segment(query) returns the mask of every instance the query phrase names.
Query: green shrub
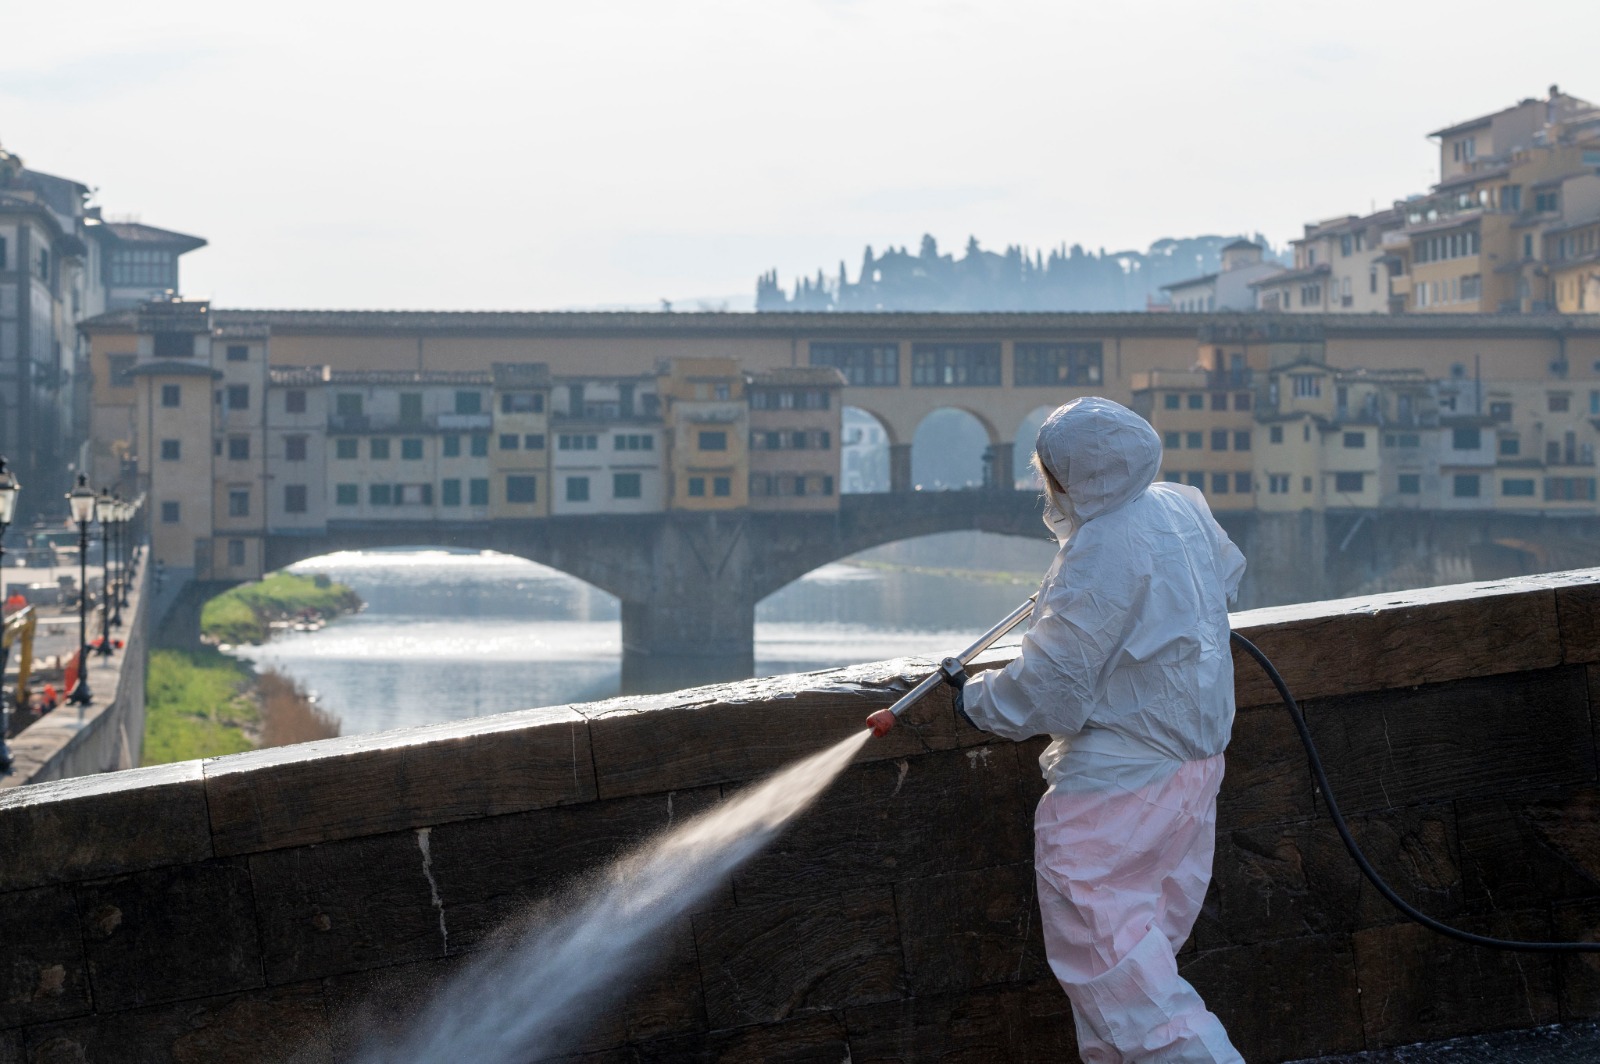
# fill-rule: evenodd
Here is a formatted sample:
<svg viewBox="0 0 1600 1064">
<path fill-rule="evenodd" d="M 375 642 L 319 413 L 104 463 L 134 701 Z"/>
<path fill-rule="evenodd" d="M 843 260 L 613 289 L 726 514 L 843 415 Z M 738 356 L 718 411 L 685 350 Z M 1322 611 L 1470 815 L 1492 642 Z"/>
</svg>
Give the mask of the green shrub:
<svg viewBox="0 0 1600 1064">
<path fill-rule="evenodd" d="M 261 643 L 267 638 L 269 622 L 293 618 L 308 608 L 327 618 L 359 609 L 362 601 L 350 587 L 330 581 L 325 575 L 305 576 L 287 572 L 276 572 L 258 581 L 231 589 L 206 603 L 202 609 L 201 632 L 208 640 L 230 644 Z"/>
<path fill-rule="evenodd" d="M 150 655 L 146 680 L 146 721 L 143 764 L 153 765 L 240 752 L 254 748 L 253 731 L 259 726 L 259 715 L 250 693 L 254 678 L 247 666 L 210 647 L 195 651 L 156 649 Z"/>
</svg>

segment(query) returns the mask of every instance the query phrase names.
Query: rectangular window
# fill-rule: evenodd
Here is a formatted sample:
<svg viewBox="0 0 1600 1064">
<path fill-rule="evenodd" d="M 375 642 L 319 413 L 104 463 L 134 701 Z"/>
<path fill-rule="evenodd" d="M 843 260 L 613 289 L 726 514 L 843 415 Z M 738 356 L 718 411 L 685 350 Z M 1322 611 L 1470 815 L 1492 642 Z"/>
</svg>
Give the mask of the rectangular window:
<svg viewBox="0 0 1600 1064">
<path fill-rule="evenodd" d="M 374 460 L 388 460 L 391 456 L 391 439 L 376 436 L 369 441 L 369 450 L 370 458 Z"/>
<path fill-rule="evenodd" d="M 570 476 L 565 479 L 565 496 L 567 502 L 586 502 L 590 500 L 589 483 L 589 478 L 585 476 Z"/>
<path fill-rule="evenodd" d="M 1211 430 L 1210 439 L 1211 450 L 1216 451 L 1226 451 L 1228 448 L 1228 431 L 1223 429 Z"/>
<path fill-rule="evenodd" d="M 227 456 L 229 460 L 248 460 L 250 456 L 250 438 L 246 436 L 232 436 L 227 439 Z"/>
<path fill-rule="evenodd" d="M 423 397 L 421 393 L 405 392 L 399 394 L 399 418 L 402 424 L 411 425 L 419 424 L 423 419 Z"/>
<path fill-rule="evenodd" d="M 1511 403 L 1506 401 L 1494 401 L 1489 403 L 1489 416 L 1497 422 L 1511 422 L 1513 408 Z M 1600 407 L 1593 412 L 1600 413 Z"/>
<path fill-rule="evenodd" d="M 355 484 L 344 483 L 335 485 L 335 504 L 341 506 L 355 506 L 359 504 L 359 486 Z"/>
<path fill-rule="evenodd" d="M 248 489 L 231 489 L 228 494 L 228 512 L 230 517 L 248 517 L 250 510 L 250 498 Z"/>
<path fill-rule="evenodd" d="M 1499 438 L 1498 454 L 1503 457 L 1517 457 L 1520 453 L 1520 441 L 1518 437 L 1513 437 L 1508 436 Z"/>
<path fill-rule="evenodd" d="M 461 455 L 461 439 L 459 435 L 450 434 L 441 437 L 442 456 L 448 458 L 455 458 Z"/>
<path fill-rule="evenodd" d="M 109 386 L 113 388 L 121 388 L 130 387 L 134 383 L 130 373 L 136 363 L 136 356 L 127 354 L 114 354 L 107 357 L 108 368 Z"/>
<path fill-rule="evenodd" d="M 1335 492 L 1347 494 L 1357 494 L 1363 490 L 1364 474 L 1357 472 L 1340 472 L 1335 474 Z"/>
<path fill-rule="evenodd" d="M 232 567 L 238 567 L 245 565 L 245 545 L 243 541 L 238 539 L 230 539 L 227 544 L 228 565 Z"/>
<path fill-rule="evenodd" d="M 285 460 L 297 462 L 306 461 L 308 452 L 307 437 L 303 435 L 290 435 L 284 437 L 285 453 Z"/>
<path fill-rule="evenodd" d="M 713 477 L 713 495 L 721 497 L 726 497 L 731 495 L 731 478 L 726 476 Z"/>
<path fill-rule="evenodd" d="M 1535 481 L 1531 478 L 1509 478 L 1502 481 L 1502 496 L 1531 497 L 1535 494 Z"/>
<path fill-rule="evenodd" d="M 1420 494 L 1420 474 L 1412 473 L 1400 473 L 1397 479 L 1397 489 L 1399 494 L 1406 495 L 1415 495 Z"/>
<path fill-rule="evenodd" d="M 1248 493 L 1253 490 L 1252 477 L 1250 473 L 1243 472 L 1235 473 L 1234 482 L 1234 489 L 1236 493 Z"/>
<path fill-rule="evenodd" d="M 401 443 L 401 460 L 422 460 L 424 451 L 422 438 L 402 438 Z"/>
<path fill-rule="evenodd" d="M 1247 411 L 1252 409 L 1253 405 L 1253 401 L 1252 394 L 1248 392 L 1239 392 L 1234 394 L 1233 408 L 1237 411 Z"/>
<path fill-rule="evenodd" d="M 1101 384 L 1103 371 L 1103 344 L 1094 342 L 1047 344 L 1041 343 L 1015 343 L 1014 348 L 1014 382 L 1016 386 L 1080 387 Z"/>
<path fill-rule="evenodd" d="M 459 478 L 448 478 L 441 481 L 441 495 L 442 505 L 448 507 L 459 507 L 462 501 L 461 482 Z"/>
<path fill-rule="evenodd" d="M 1213 494 L 1225 494 L 1229 493 L 1229 476 L 1225 473 L 1213 473 L 1211 479 L 1211 490 Z"/>
<path fill-rule="evenodd" d="M 485 478 L 471 478 L 468 483 L 469 493 L 468 502 L 470 506 L 480 507 L 489 505 L 489 480 Z"/>
<path fill-rule="evenodd" d="M 1197 393 L 1193 393 L 1186 396 L 1186 405 L 1189 410 L 1201 410 L 1204 406 L 1204 395 Z"/>
<path fill-rule="evenodd" d="M 830 475 L 824 475 L 822 478 L 822 495 L 831 497 L 834 493 L 834 478 Z"/>
<path fill-rule="evenodd" d="M 529 475 L 511 475 L 506 477 L 506 503 L 511 504 L 530 504 L 537 501 L 537 477 Z"/>
<path fill-rule="evenodd" d="M 1320 375 L 1312 374 L 1291 374 L 1294 396 L 1298 398 L 1317 398 L 1321 396 L 1321 387 L 1322 379 Z"/>
<path fill-rule="evenodd" d="M 498 438 L 498 448 L 502 451 L 513 451 L 518 449 L 520 444 L 520 438 L 518 434 L 512 433 L 501 433 Z"/>
<path fill-rule="evenodd" d="M 617 499 L 639 499 L 642 495 L 641 473 L 613 473 L 613 497 Z"/>
<path fill-rule="evenodd" d="M 189 358 L 194 356 L 194 339 L 192 334 L 179 332 L 157 332 L 153 339 L 153 353 L 157 359 Z"/>
<path fill-rule="evenodd" d="M 1176 431 L 1170 431 L 1163 434 L 1163 446 L 1167 449 L 1177 449 L 1181 448 L 1181 433 Z"/>
<path fill-rule="evenodd" d="M 1568 412 L 1570 408 L 1570 395 L 1566 393 L 1550 393 L 1547 398 L 1549 412 Z"/>
<path fill-rule="evenodd" d="M 1478 450 L 1481 446 L 1481 429 L 1474 427 L 1457 427 L 1452 430 L 1452 447 L 1456 450 Z"/>
<path fill-rule="evenodd" d="M 705 477 L 689 477 L 687 480 L 687 494 L 692 497 L 702 497 L 706 494 L 705 489 Z"/>
<path fill-rule="evenodd" d="M 370 505 L 377 506 L 388 506 L 394 503 L 393 485 L 387 484 L 369 484 L 368 500 Z"/>
<path fill-rule="evenodd" d="M 475 457 L 487 457 L 489 450 L 489 435 L 484 433 L 475 433 L 470 436 L 470 456 Z"/>
<path fill-rule="evenodd" d="M 180 503 L 177 501 L 163 501 L 161 504 L 161 519 L 163 523 L 171 524 L 180 523 Z"/>
<path fill-rule="evenodd" d="M 727 433 L 723 431 L 702 431 L 698 432 L 697 447 L 703 451 L 727 451 Z"/>
<path fill-rule="evenodd" d="M 1475 498 L 1480 496 L 1480 477 L 1475 474 L 1454 474 L 1453 479 L 1453 485 L 1452 492 L 1454 497 L 1461 498 Z"/>
<path fill-rule="evenodd" d="M 247 410 L 249 406 L 249 385 L 234 384 L 226 387 L 226 402 L 228 410 Z"/>
<path fill-rule="evenodd" d="M 341 417 L 360 417 L 363 413 L 363 396 L 358 393 L 338 393 L 335 398 L 335 413 Z"/>
<path fill-rule="evenodd" d="M 478 391 L 457 391 L 454 398 L 456 414 L 477 414 L 482 412 L 482 393 Z"/>
<path fill-rule="evenodd" d="M 1284 442 L 1284 437 L 1283 428 L 1280 424 L 1269 427 L 1269 442 L 1273 444 L 1280 444 Z"/>
<path fill-rule="evenodd" d="M 308 506 L 308 494 L 306 485 L 286 485 L 284 489 L 285 509 L 287 513 L 301 514 L 307 512 Z"/>
<path fill-rule="evenodd" d="M 354 438 L 336 438 L 335 443 L 335 458 L 342 460 L 353 460 L 358 458 L 358 440 Z"/>
<path fill-rule="evenodd" d="M 248 360 L 248 354 L 249 348 L 245 345 L 228 345 L 226 351 L 226 360 L 230 362 L 243 362 Z"/>
<path fill-rule="evenodd" d="M 1163 405 L 1165 409 L 1172 410 L 1178 410 L 1181 406 L 1181 396 L 1176 393 L 1168 393 L 1163 396 Z"/>
<path fill-rule="evenodd" d="M 1287 494 L 1289 490 L 1289 483 L 1290 477 L 1286 474 L 1269 474 L 1268 479 L 1269 489 L 1269 494 Z"/>
<path fill-rule="evenodd" d="M 501 400 L 501 412 L 507 414 L 532 413 L 542 413 L 544 408 L 543 393 L 522 392 L 502 393 Z"/>
<path fill-rule="evenodd" d="M 1191 472 L 1186 474 L 1189 485 L 1203 490 L 1206 482 L 1206 475 L 1202 472 Z"/>
<path fill-rule="evenodd" d="M 1203 433 L 1198 431 L 1190 431 L 1185 433 L 1185 447 L 1189 449 L 1200 449 L 1204 447 L 1203 438 Z"/>
<path fill-rule="evenodd" d="M 161 390 L 161 405 L 165 408 L 176 408 L 180 406 L 181 394 L 181 386 L 177 384 L 164 384 Z"/>
<path fill-rule="evenodd" d="M 545 438 L 544 434 L 524 434 L 522 441 L 524 450 L 543 450 L 545 447 Z"/>
<path fill-rule="evenodd" d="M 177 439 L 162 439 L 160 443 L 160 456 L 162 460 L 171 461 L 177 461 L 181 459 L 181 441 Z"/>
<path fill-rule="evenodd" d="M 307 410 L 307 392 L 302 389 L 291 389 L 284 392 L 285 412 L 291 414 L 304 414 Z"/>
<path fill-rule="evenodd" d="M 1247 451 L 1251 450 L 1251 434 L 1249 430 L 1236 430 L 1233 434 L 1233 449 L 1236 451 Z"/>
<path fill-rule="evenodd" d="M 1343 432 L 1343 446 L 1348 449 L 1364 449 L 1365 445 L 1365 432 Z"/>
<path fill-rule="evenodd" d="M 856 386 L 899 386 L 899 344 L 837 343 L 812 343 L 809 348 L 810 366 L 832 366 L 842 372 L 848 384 Z"/>
<path fill-rule="evenodd" d="M 963 387 L 1000 385 L 1000 343 L 955 344 L 917 343 L 912 345 L 912 383 L 916 386 L 940 386 Z"/>
<path fill-rule="evenodd" d="M 1210 409 L 1213 411 L 1226 411 L 1228 408 L 1229 398 L 1228 393 L 1212 393 L 1210 397 Z"/>
</svg>

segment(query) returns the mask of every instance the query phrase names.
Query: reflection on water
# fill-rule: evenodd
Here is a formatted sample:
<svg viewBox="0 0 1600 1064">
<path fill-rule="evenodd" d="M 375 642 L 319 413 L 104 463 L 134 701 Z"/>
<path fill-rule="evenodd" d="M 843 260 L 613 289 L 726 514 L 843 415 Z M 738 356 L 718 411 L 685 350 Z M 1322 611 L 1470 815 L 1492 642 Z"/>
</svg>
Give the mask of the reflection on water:
<svg viewBox="0 0 1600 1064">
<path fill-rule="evenodd" d="M 284 634 L 265 646 L 239 648 L 238 653 L 297 680 L 342 721 L 344 735 L 362 733 L 516 709 L 599 699 L 617 694 L 620 687 L 620 610 L 615 598 L 555 570 L 506 555 L 429 550 L 346 552 L 300 563 L 295 571 L 324 573 L 355 588 L 368 605 L 362 613 L 337 620 L 319 632 Z M 907 655 L 938 656 L 952 651 L 1005 614 L 1033 589 L 1030 583 L 835 563 L 821 568 L 763 601 L 757 608 L 756 672 L 766 675 Z"/>
</svg>

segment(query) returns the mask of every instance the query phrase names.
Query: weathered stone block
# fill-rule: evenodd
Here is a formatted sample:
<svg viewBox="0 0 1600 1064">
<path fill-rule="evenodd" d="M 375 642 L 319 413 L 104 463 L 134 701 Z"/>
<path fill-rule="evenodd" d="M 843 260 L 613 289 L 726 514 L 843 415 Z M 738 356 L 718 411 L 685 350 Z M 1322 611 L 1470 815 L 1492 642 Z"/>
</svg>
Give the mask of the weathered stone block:
<svg viewBox="0 0 1600 1064">
<path fill-rule="evenodd" d="M 1562 954 L 1557 957 L 1560 992 L 1561 1019 L 1565 1021 L 1588 1020 L 1600 1017 L 1600 952 Z M 1556 940 L 1572 942 L 1600 942 L 1600 899 L 1586 899 L 1579 901 L 1560 903 L 1553 907 L 1553 932 Z"/>
<path fill-rule="evenodd" d="M 1360 875 L 1329 825 L 1312 820 L 1282 825 L 1269 825 L 1218 832 L 1212 884 L 1191 938 L 1199 950 L 1207 950 L 1257 943 L 1274 939 L 1348 931 L 1354 924 Z"/>
<path fill-rule="evenodd" d="M 902 995 L 905 980 L 893 895 L 888 888 L 882 888 L 704 913 L 694 918 L 694 934 L 702 975 L 707 1016 L 712 1029 L 778 1021 L 804 1014 L 893 999 Z"/>
<path fill-rule="evenodd" d="M 1363 930 L 1353 935 L 1368 1049 L 1445 1038 L 1466 1033 L 1526 1027 L 1554 1022 L 1559 1014 L 1554 975 L 1554 959 L 1548 955 L 1498 952 L 1456 942 L 1412 923 Z M 1464 930 L 1506 938 L 1543 941 L 1552 938 L 1549 912 L 1525 912 L 1459 921 Z"/>
<path fill-rule="evenodd" d="M 1248 1061 L 1281 1061 L 1355 1050 L 1363 1047 L 1362 995 L 1349 936 L 1333 935 L 1288 939 L 1218 950 L 1202 951 L 1179 959 L 1180 972 L 1200 992 L 1208 1007 L 1221 1019 L 1237 1049 Z"/>
<path fill-rule="evenodd" d="M 205 785 L 217 853 L 236 854 L 349 838 L 594 799 L 595 793 L 587 723 L 571 708 L 551 708 L 470 719 L 392 733 L 346 737 L 232 755 L 205 762 Z"/>
<path fill-rule="evenodd" d="M 245 994 L 194 1000 L 31 1028 L 25 1032 L 25 1048 L 29 1064 L 197 1064 L 223 1061 L 256 1064 L 332 1064 L 320 988 L 313 984 L 253 991 Z"/>
<path fill-rule="evenodd" d="M 1457 797 L 1470 797 L 1585 783 L 1594 780 L 1595 758 L 1581 667 L 1563 667 L 1315 702 L 1307 708 L 1307 717 L 1339 804 L 1347 815 Z"/>
<path fill-rule="evenodd" d="M 599 871 L 614 858 L 664 829 L 695 816 L 720 801 L 720 789 L 710 788 L 588 803 L 444 825 L 431 832 L 433 868 L 450 931 L 452 952 L 465 950 L 508 921 L 521 921 L 535 904 Z M 702 906 L 732 903 L 729 888 L 725 885 Z"/>
<path fill-rule="evenodd" d="M 230 993 L 262 986 L 261 954 L 248 871 L 242 860 L 215 860 L 155 870 L 79 886 L 77 907 L 96 1011 L 102 1013 L 182 999 Z"/>
<path fill-rule="evenodd" d="M 408 1034 L 431 1000 L 448 985 L 449 980 L 475 962 L 473 957 L 452 957 L 398 965 L 329 977 L 322 982 L 330 1045 L 335 1061 L 351 1061 L 363 1050 L 386 1049 L 391 1060 L 399 1041 Z"/>
<path fill-rule="evenodd" d="M 1565 790 L 1538 796 L 1467 798 L 1455 802 L 1464 898 L 1469 911 L 1481 913 L 1542 907 L 1552 900 L 1580 898 L 1600 890 L 1583 866 L 1570 857 L 1593 861 L 1581 853 L 1570 855 L 1554 847 L 1527 812 L 1531 806 L 1547 803 L 1561 805 L 1576 792 Z"/>
<path fill-rule="evenodd" d="M 1386 814 L 1376 814 L 1351 820 L 1349 824 L 1359 846 L 1380 874 L 1402 898 L 1426 914 L 1447 921 L 1467 911 L 1458 856 L 1455 808 L 1449 803 L 1405 809 Z M 1357 927 L 1367 927 L 1398 922 L 1405 919 L 1364 876 L 1359 876 L 1360 896 Z M 1340 854 L 1352 871 L 1357 871 L 1341 844 Z M 1331 834 L 1333 825 L 1323 820 L 1321 829 Z"/>
<path fill-rule="evenodd" d="M 1044 954 L 1033 864 L 1021 863 L 902 882 L 895 886 L 895 900 L 909 985 L 914 995 L 964 990 L 996 983 L 1030 982 L 1051 976 Z"/>
<path fill-rule="evenodd" d="M 280 984 L 445 955 L 447 938 L 446 916 L 436 907 L 427 828 L 413 831 L 257 854 L 249 858 L 261 931 L 267 982 Z"/>
<path fill-rule="evenodd" d="M 1001 744 L 852 766 L 768 850 L 735 875 L 734 888 L 739 903 L 833 892 L 842 886 L 855 887 L 1032 860 L 1032 811 L 1021 800 L 1016 745 Z"/>
<path fill-rule="evenodd" d="M 1600 582 L 1595 582 L 1595 570 L 1584 571 L 1585 579 L 1564 583 L 1555 589 L 1563 661 L 1570 664 L 1600 662 Z"/>
<path fill-rule="evenodd" d="M 1317 805 L 1313 781 L 1302 745 L 1285 708 L 1269 707 L 1240 710 L 1236 715 L 1231 740 L 1226 753 L 1226 772 L 1218 802 L 1218 825 L 1224 831 L 1304 819 L 1314 815 Z"/>
<path fill-rule="evenodd" d="M 87 1013 L 92 1008 L 75 903 L 69 887 L 51 887 L 0 895 L 0 995 L 0 1029 Z"/>
<path fill-rule="evenodd" d="M 778 1024 L 716 1032 L 708 1035 L 641 1043 L 632 1047 L 636 1064 L 837 1064 L 850 1058 L 843 1019 L 835 1015 L 818 1015 Z"/>
<path fill-rule="evenodd" d="M 1 891 L 130 872 L 148 868 L 205 859 L 211 855 L 211 839 L 200 763 L 192 762 L 107 773 L 0 790 L 0 882 Z"/>
<path fill-rule="evenodd" d="M 936 995 L 847 1011 L 851 1064 L 886 1064 L 909 1061 L 935 1061 L 970 1064 L 1004 1061 L 1010 1064 L 1055 1064 L 1078 1059 L 1075 1027 L 1068 999 L 1053 978 L 1026 985 L 994 987 L 967 994 Z"/>
</svg>

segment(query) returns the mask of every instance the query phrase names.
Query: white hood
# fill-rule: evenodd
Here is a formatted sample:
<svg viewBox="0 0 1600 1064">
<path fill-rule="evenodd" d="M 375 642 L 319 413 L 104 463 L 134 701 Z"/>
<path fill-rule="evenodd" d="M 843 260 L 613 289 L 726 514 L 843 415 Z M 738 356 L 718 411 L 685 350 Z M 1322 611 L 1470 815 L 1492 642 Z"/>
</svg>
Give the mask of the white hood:
<svg viewBox="0 0 1600 1064">
<path fill-rule="evenodd" d="M 1065 489 L 1065 500 L 1047 487 L 1050 503 L 1060 516 L 1046 514 L 1046 522 L 1062 541 L 1085 523 L 1122 507 L 1150 486 L 1160 469 L 1162 450 L 1158 435 L 1144 419 L 1120 404 L 1098 397 L 1084 397 L 1059 407 L 1043 422 L 1036 439 L 1036 451 L 1042 464 Z"/>
</svg>

